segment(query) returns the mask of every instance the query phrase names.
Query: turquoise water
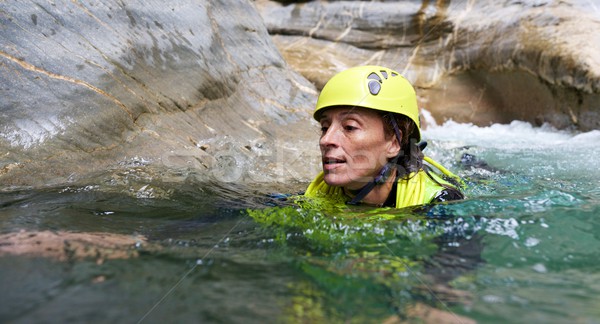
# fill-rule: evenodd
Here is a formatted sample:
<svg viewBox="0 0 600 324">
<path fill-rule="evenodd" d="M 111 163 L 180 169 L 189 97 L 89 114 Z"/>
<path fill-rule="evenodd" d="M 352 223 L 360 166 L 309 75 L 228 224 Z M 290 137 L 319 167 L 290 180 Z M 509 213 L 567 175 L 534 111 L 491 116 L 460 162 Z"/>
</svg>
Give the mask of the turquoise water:
<svg viewBox="0 0 600 324">
<path fill-rule="evenodd" d="M 456 213 L 463 215 L 482 215 L 504 226 L 485 228 L 485 246 L 482 256 L 487 262 L 473 274 L 473 281 L 455 286 L 471 292 L 475 298 L 471 305 L 458 307 L 456 311 L 485 322 L 535 322 L 554 323 L 575 322 L 594 323 L 600 321 L 598 272 L 600 264 L 597 257 L 600 246 L 600 170 L 600 131 L 581 134 L 555 131 L 549 128 L 534 128 L 524 123 L 514 122 L 510 125 L 481 128 L 451 123 L 433 129 L 427 135 L 440 140 L 440 146 L 449 149 L 465 146 L 499 171 L 481 177 L 491 182 L 471 188 L 470 199 L 456 206 Z M 465 176 L 479 173 L 466 171 Z"/>
<path fill-rule="evenodd" d="M 521 123 L 480 127 L 449 122 L 441 126 L 430 127 L 424 134 L 429 143 L 426 153 L 467 179 L 467 200 L 432 207 L 401 210 L 373 210 L 358 207 L 341 213 L 304 210 L 265 196 L 255 188 L 216 185 L 208 187 L 190 183 L 163 190 L 148 177 L 132 177 L 118 185 L 104 181 L 94 185 L 0 193 L 0 251 L 4 251 L 0 257 L 0 322 L 152 322 L 253 323 L 277 322 L 376 323 L 398 320 L 440 322 L 439 317 L 452 322 L 531 323 L 600 322 L 600 260 L 600 188 L 600 132 L 575 133 Z M 55 232 L 60 242 L 58 252 L 19 254 L 13 248 L 24 244 L 11 238 L 20 231 L 26 235 Z M 126 238 L 127 242 L 98 247 L 98 232 Z M 90 242 L 77 246 L 83 239 L 72 234 L 91 236 Z M 474 161 L 461 161 L 465 153 L 475 156 Z M 128 172 L 133 175 L 141 169 L 133 166 Z M 38 238 L 39 245 L 48 244 L 48 239 Z M 294 192 L 303 186 L 293 185 L 289 192 Z"/>
</svg>

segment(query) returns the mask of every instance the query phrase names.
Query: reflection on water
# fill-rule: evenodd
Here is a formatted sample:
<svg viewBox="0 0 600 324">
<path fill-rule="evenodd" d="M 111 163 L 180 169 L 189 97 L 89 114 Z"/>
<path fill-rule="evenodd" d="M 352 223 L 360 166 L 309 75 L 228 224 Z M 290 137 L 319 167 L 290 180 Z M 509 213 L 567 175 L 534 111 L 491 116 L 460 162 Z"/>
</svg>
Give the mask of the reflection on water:
<svg viewBox="0 0 600 324">
<path fill-rule="evenodd" d="M 506 322 L 594 322 L 600 315 L 595 298 L 600 292 L 597 252 L 600 248 L 600 210 L 599 131 L 577 134 L 519 123 L 481 127 L 450 122 L 427 130 L 424 135 L 429 141 L 427 153 L 464 177 L 469 183 L 467 200 L 425 208 L 371 210 L 358 207 L 339 213 L 298 208 L 265 193 L 263 188 L 185 181 L 173 187 L 138 164 L 102 178 L 96 184 L 35 191 L 31 190 L 0 193 L 0 287 L 0 321 L 47 322 L 50 317 L 59 321 L 130 322 L 344 322 L 377 323 L 417 318 L 431 322 L 455 321 Z M 288 192 L 292 193 L 303 187 L 295 185 Z"/>
</svg>

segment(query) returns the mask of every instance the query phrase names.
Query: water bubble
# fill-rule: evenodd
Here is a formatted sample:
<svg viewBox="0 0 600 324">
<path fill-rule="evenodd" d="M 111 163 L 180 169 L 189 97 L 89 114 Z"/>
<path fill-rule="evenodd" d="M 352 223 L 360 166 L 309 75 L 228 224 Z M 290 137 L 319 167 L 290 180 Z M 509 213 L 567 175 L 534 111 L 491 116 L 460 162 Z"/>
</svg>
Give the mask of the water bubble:
<svg viewBox="0 0 600 324">
<path fill-rule="evenodd" d="M 380 227 L 375 227 L 373 230 L 375 234 L 379 235 L 383 235 L 385 233 L 385 229 Z"/>
<path fill-rule="evenodd" d="M 519 226 L 517 221 L 513 218 L 508 219 L 492 219 L 490 220 L 486 229 L 486 232 L 494 234 L 502 235 L 510 237 L 514 239 L 518 239 L 519 237 L 516 230 Z"/>
<path fill-rule="evenodd" d="M 494 295 L 486 295 L 482 297 L 483 301 L 489 303 L 500 303 L 504 302 L 504 298 Z"/>
<path fill-rule="evenodd" d="M 525 243 L 524 243 L 526 247 L 533 247 L 539 244 L 540 242 L 540 240 L 536 238 L 530 237 L 526 239 Z"/>
<path fill-rule="evenodd" d="M 539 273 L 547 273 L 547 269 L 545 265 L 541 263 L 537 263 L 539 264 L 536 264 L 531 268 L 535 271 Z"/>
<path fill-rule="evenodd" d="M 115 213 L 116 212 L 109 211 L 106 211 L 102 212 L 94 212 L 94 215 L 101 216 L 111 215 Z"/>
<path fill-rule="evenodd" d="M 136 193 L 136 198 L 140 199 L 144 199 L 155 198 L 154 191 L 154 189 L 150 187 L 148 186 L 150 185 L 143 185 Z"/>
</svg>

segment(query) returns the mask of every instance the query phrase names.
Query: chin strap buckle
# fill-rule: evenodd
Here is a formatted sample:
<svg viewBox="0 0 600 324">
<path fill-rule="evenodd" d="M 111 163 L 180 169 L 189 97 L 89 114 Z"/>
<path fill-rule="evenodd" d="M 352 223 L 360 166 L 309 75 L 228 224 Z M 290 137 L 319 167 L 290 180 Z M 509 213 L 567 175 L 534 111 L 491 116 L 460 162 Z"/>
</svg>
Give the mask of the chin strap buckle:
<svg viewBox="0 0 600 324">
<path fill-rule="evenodd" d="M 385 165 L 381 170 L 377 176 L 363 187 L 359 191 L 355 197 L 350 201 L 346 203 L 349 205 L 357 205 L 368 193 L 372 191 L 372 190 L 376 185 L 380 185 L 386 182 L 395 166 L 395 162 L 390 162 Z"/>
</svg>

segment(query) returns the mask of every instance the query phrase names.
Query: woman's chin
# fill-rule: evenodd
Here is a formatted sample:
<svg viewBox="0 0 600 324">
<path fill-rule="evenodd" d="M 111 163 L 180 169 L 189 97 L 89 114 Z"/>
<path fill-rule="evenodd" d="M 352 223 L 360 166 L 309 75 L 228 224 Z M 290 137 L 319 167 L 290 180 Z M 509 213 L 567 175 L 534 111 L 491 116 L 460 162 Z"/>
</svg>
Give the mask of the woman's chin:
<svg viewBox="0 0 600 324">
<path fill-rule="evenodd" d="M 325 183 L 330 186 L 341 187 L 351 190 L 357 190 L 363 187 L 370 180 L 366 179 L 363 181 L 357 181 L 349 178 L 348 176 L 344 175 L 329 173 L 330 174 L 325 174 L 324 179 Z"/>
<path fill-rule="evenodd" d="M 330 173 L 328 174 L 326 173 L 324 177 L 324 181 L 330 186 L 340 187 L 344 187 L 348 185 L 350 182 L 348 178 L 342 175 Z"/>
</svg>

